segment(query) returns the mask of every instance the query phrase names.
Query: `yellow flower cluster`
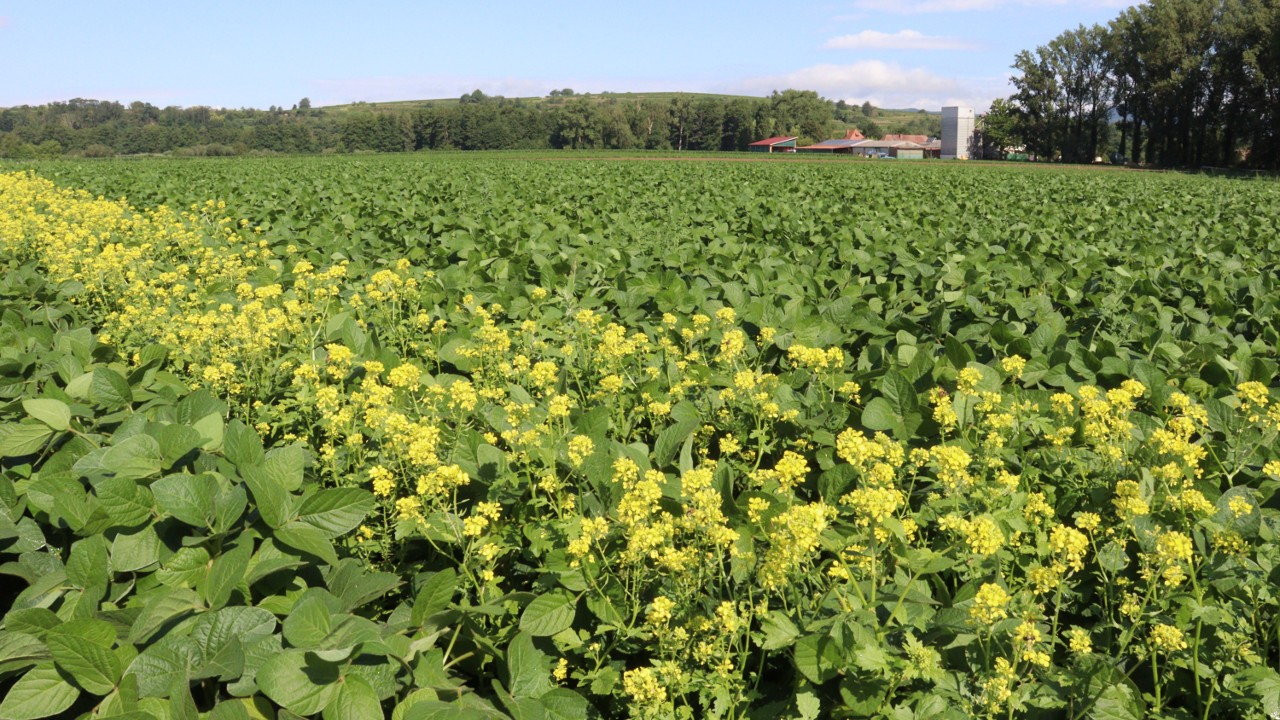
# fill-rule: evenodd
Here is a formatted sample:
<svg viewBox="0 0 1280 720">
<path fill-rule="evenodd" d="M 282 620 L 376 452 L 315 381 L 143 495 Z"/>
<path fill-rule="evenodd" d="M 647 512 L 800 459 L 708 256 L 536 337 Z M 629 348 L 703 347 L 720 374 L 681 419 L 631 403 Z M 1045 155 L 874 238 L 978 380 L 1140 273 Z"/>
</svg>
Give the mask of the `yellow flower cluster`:
<svg viewBox="0 0 1280 720">
<path fill-rule="evenodd" d="M 988 626 L 1008 616 L 1007 607 L 1011 598 L 1006 589 L 995 583 L 984 583 L 979 589 L 973 600 L 973 604 L 970 610 L 970 617 L 980 625 Z"/>
<path fill-rule="evenodd" d="M 778 590 L 786 586 L 791 578 L 805 569 L 819 547 L 819 538 L 828 525 L 832 515 L 832 508 L 822 503 L 796 505 L 774 518 L 769 529 L 769 547 L 761 562 L 758 573 L 761 585 L 765 590 Z"/>
</svg>

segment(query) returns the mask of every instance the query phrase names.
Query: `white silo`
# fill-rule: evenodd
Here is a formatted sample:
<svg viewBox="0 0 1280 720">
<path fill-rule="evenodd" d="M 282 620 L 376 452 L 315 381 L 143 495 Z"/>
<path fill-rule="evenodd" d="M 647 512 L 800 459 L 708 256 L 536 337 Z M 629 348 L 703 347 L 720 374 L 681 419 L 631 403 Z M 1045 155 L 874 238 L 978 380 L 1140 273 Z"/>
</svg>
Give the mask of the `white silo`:
<svg viewBox="0 0 1280 720">
<path fill-rule="evenodd" d="M 940 154 L 942 159 L 970 159 L 975 127 L 975 115 L 973 107 L 942 107 L 942 129 Z"/>
</svg>

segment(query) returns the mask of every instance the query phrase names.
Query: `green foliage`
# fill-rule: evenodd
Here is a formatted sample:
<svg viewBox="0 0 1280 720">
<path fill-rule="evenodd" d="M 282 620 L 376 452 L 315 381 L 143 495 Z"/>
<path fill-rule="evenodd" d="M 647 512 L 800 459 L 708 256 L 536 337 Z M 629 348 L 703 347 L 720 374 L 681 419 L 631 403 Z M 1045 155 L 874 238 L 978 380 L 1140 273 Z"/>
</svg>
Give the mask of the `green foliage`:
<svg viewBox="0 0 1280 720">
<path fill-rule="evenodd" d="M 0 638 L 1 718 L 86 714 L 104 717 L 464 717 L 783 716 L 962 717 L 997 708 L 1030 717 L 1259 717 L 1277 706 L 1275 561 L 1275 429 L 1250 415 L 1242 384 L 1276 375 L 1276 186 L 1179 177 L 940 166 L 548 162 L 511 158 L 342 160 L 46 165 L 47 174 L 102 194 L 179 207 L 221 196 L 246 223 L 197 225 L 215 249 L 244 234 L 245 289 L 214 282 L 207 301 L 224 317 L 279 291 L 295 301 L 336 257 L 350 261 L 307 327 L 266 362 L 253 356 L 211 381 L 202 347 L 164 347 L 119 332 L 114 296 L 96 297 L 77 279 L 54 287 L 26 241 L 8 247 L 0 290 L 0 554 L 10 577 Z M 1102 512 L 1106 523 L 1051 594 L 1036 594 L 1030 573 L 1065 554 L 1053 531 L 1085 526 L 1081 512 Z M 1204 456 L 1171 482 L 1158 439 L 1180 423 L 1175 389 Z M 1132 481 L 1148 510 L 1124 521 L 1115 506 L 1119 482 Z M 1184 534 L 1191 560 L 1156 563 L 1163 531 Z M 958 521 L 991 523 L 1001 542 L 980 553 Z M 852 449 L 899 456 L 888 485 Z M 947 450 L 965 451 L 966 491 L 948 487 Z M 884 518 L 859 491 L 891 488 L 902 494 Z M 1004 616 L 975 612 L 998 591 L 1019 597 Z M 1149 640 L 1161 624 L 1180 630 L 1187 647 Z M 1072 646 L 1067 626 L 1085 628 L 1090 650 Z M 1082 410 L 1096 389 L 1106 412 Z M 1171 565 L 1188 577 L 1162 586 Z M 1205 504 L 1181 506 L 1192 489 Z"/>
</svg>

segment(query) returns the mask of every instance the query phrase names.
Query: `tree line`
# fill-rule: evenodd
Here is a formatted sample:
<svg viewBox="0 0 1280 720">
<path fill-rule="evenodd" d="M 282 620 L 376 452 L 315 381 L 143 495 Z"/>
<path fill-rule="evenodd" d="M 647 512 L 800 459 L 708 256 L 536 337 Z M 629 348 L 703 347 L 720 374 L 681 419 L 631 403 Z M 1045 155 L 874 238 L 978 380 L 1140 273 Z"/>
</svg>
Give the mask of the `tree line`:
<svg viewBox="0 0 1280 720">
<path fill-rule="evenodd" d="M 759 98 L 677 94 L 669 97 L 583 96 L 564 88 L 541 100 L 511 99 L 474 92 L 463 95 L 457 103 L 437 103 L 412 109 L 357 105 L 341 111 L 313 108 L 306 98 L 291 108 L 217 110 L 206 107 L 157 107 L 144 102 L 123 103 L 82 99 L 0 110 L 0 157 L 31 158 L 63 155 L 96 156 L 143 154 L 228 155 L 255 152 L 302 153 L 374 151 L 399 152 L 433 149 L 481 150 L 562 148 L 739 151 L 758 139 L 776 135 L 797 135 L 804 144 L 842 135 L 844 127 L 855 125 L 870 138 L 883 134 L 875 119 L 879 111 L 868 102 L 860 106 L 824 99 L 815 92 L 790 89 Z M 922 113 L 897 131 L 937 135 L 938 117 Z"/>
<path fill-rule="evenodd" d="M 1280 169 L 1280 3 L 1275 0 L 1153 0 L 1124 10 L 1107 25 L 1081 26 L 1063 33 L 1044 46 L 1019 53 L 1013 62 L 1015 94 L 995 102 L 982 120 L 983 143 L 989 153 L 998 155 L 1018 147 L 1037 157 L 1087 163 L 1101 156 L 1118 161 L 1175 167 L 1238 166 Z"/>
</svg>

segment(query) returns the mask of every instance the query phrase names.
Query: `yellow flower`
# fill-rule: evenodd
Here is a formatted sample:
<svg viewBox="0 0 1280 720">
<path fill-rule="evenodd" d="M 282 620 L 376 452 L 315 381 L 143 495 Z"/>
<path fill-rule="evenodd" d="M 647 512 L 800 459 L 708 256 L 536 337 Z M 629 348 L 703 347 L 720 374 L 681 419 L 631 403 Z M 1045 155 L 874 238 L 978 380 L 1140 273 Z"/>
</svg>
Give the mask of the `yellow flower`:
<svg viewBox="0 0 1280 720">
<path fill-rule="evenodd" d="M 594 444 L 590 437 L 580 435 L 576 435 L 568 442 L 568 456 L 572 465 L 576 468 L 581 466 L 585 461 L 594 451 Z"/>
<path fill-rule="evenodd" d="M 382 497 L 386 497 L 390 496 L 395 486 L 394 476 L 391 471 L 381 466 L 374 466 L 369 472 L 375 496 Z"/>
<path fill-rule="evenodd" d="M 667 700 L 667 692 L 653 667 L 643 667 L 625 671 L 623 678 L 623 690 L 641 710 L 641 714 L 648 714 L 654 711 Z"/>
<path fill-rule="evenodd" d="M 1234 518 L 1240 518 L 1249 514 L 1254 510 L 1254 506 L 1246 499 L 1238 495 L 1231 498 L 1228 502 L 1228 507 Z"/>
<path fill-rule="evenodd" d="M 1090 633 L 1086 629 L 1079 627 L 1073 627 L 1067 632 L 1068 645 L 1072 653 L 1079 655 L 1085 655 L 1092 652 L 1092 645 Z"/>
<path fill-rule="evenodd" d="M 1153 649 L 1169 652 L 1174 652 L 1188 648 L 1184 634 L 1178 627 L 1165 624 L 1157 624 L 1152 628 L 1149 638 L 1149 642 Z"/>
<path fill-rule="evenodd" d="M 656 596 L 650 606 L 650 608 L 646 615 L 646 621 L 649 625 L 657 627 L 666 625 L 672 618 L 672 612 L 675 607 L 675 602 L 665 596 Z"/>
<path fill-rule="evenodd" d="M 784 492 L 789 492 L 797 485 L 804 480 L 810 469 L 807 462 L 803 456 L 788 450 L 784 452 L 783 456 L 774 467 L 774 474 Z"/>
<path fill-rule="evenodd" d="M 1026 359 L 1018 355 L 1013 355 L 1003 359 L 1001 362 L 1003 371 L 1016 379 L 1020 378 L 1026 366 Z"/>
<path fill-rule="evenodd" d="M 970 612 L 970 617 L 981 625 L 990 625 L 1008 616 L 1007 607 L 1011 597 L 1003 587 L 993 583 L 985 583 L 979 589 L 974 599 Z"/>
<path fill-rule="evenodd" d="M 957 388 L 959 392 L 971 393 L 975 390 L 982 379 L 982 373 L 978 369 L 971 367 L 967 367 L 959 371 L 957 382 Z"/>
<path fill-rule="evenodd" d="M 1098 528 L 1101 522 L 1100 516 L 1094 513 L 1088 512 L 1082 512 L 1076 518 L 1076 526 L 1080 529 L 1087 532 L 1092 532 Z"/>
<path fill-rule="evenodd" d="M 1050 538 L 1050 549 L 1059 556 L 1064 565 L 1078 571 L 1083 570 L 1083 561 L 1089 547 L 1089 542 L 1087 536 L 1078 530 L 1064 525 L 1058 525 L 1052 532 Z"/>
</svg>

